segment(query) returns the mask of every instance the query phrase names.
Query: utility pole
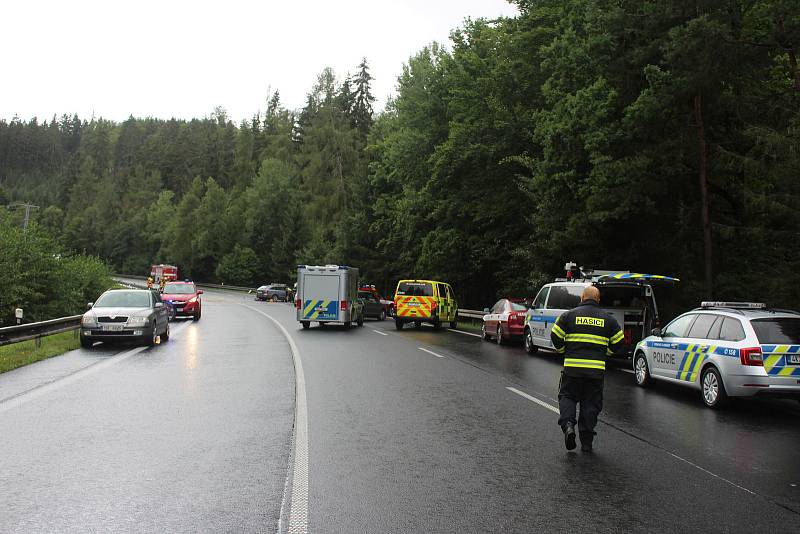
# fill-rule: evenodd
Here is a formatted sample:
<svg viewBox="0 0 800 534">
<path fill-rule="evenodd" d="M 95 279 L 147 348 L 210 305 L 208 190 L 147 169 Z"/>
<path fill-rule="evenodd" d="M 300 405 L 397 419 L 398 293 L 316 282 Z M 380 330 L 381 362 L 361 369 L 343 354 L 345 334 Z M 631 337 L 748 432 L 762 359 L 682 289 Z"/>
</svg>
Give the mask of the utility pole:
<svg viewBox="0 0 800 534">
<path fill-rule="evenodd" d="M 9 210 L 21 208 L 25 209 L 23 227 L 23 231 L 26 232 L 27 228 L 30 218 L 30 214 L 31 210 L 39 209 L 39 206 L 34 205 L 20 202 L 16 202 L 9 205 L 7 207 Z"/>
</svg>

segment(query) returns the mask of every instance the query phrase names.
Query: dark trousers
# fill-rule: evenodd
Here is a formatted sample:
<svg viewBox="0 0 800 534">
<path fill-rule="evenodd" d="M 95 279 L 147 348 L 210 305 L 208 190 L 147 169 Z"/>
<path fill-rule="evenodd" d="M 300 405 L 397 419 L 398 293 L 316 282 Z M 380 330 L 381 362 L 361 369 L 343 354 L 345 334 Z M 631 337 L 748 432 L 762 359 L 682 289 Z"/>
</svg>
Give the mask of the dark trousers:
<svg viewBox="0 0 800 534">
<path fill-rule="evenodd" d="M 595 434 L 594 429 L 597 423 L 598 416 L 602 409 L 604 379 L 567 376 L 563 371 L 558 395 L 560 415 L 558 422 L 563 429 L 567 422 L 578 425 L 578 429 L 582 439 L 586 439 L 590 441 Z M 577 406 L 580 402 L 580 415 L 576 421 Z"/>
</svg>

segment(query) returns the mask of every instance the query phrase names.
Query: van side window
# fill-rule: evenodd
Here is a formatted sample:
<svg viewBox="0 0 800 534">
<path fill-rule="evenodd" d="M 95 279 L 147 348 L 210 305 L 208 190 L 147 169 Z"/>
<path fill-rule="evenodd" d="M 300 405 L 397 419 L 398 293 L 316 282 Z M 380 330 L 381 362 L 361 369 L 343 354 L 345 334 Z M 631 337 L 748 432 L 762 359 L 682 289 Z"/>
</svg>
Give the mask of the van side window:
<svg viewBox="0 0 800 534">
<path fill-rule="evenodd" d="M 569 310 L 579 305 L 581 294 L 584 288 L 584 285 L 575 285 L 563 286 L 560 285 L 551 287 L 550 294 L 547 304 L 547 309 L 554 309 Z"/>
<path fill-rule="evenodd" d="M 547 286 L 541 289 L 537 295 L 533 303 L 532 307 L 536 309 L 543 309 L 545 306 L 545 304 L 551 287 Z"/>
</svg>

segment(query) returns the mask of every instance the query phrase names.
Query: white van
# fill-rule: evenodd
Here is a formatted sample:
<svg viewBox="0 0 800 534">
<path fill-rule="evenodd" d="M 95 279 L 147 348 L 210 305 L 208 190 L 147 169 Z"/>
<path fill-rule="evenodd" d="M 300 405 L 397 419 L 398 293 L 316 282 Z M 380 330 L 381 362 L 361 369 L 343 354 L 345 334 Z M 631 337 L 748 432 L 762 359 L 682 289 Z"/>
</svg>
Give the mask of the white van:
<svg viewBox="0 0 800 534">
<path fill-rule="evenodd" d="M 359 269 L 351 267 L 335 265 L 315 266 L 299 265 L 297 275 L 297 293 L 295 299 L 297 314 L 297 319 L 302 325 L 304 329 L 308 329 L 312 321 L 317 322 L 322 326 L 330 322 L 337 322 L 342 323 L 349 328 L 355 321 L 359 326 L 363 326 L 363 305 L 358 296 Z"/>
<path fill-rule="evenodd" d="M 553 325 L 561 314 L 577 306 L 580 302 L 581 294 L 586 287 L 593 285 L 599 289 L 601 297 L 600 307 L 615 317 L 624 331 L 624 356 L 630 358 L 637 343 L 649 335 L 652 329 L 660 325 L 658 310 L 652 284 L 659 283 L 673 283 L 680 280 L 670 277 L 631 273 L 606 273 L 592 278 L 564 279 L 544 285 L 538 293 L 526 315 L 523 336 L 526 351 L 530 354 L 536 353 L 539 348 L 554 350 L 550 337 Z"/>
</svg>

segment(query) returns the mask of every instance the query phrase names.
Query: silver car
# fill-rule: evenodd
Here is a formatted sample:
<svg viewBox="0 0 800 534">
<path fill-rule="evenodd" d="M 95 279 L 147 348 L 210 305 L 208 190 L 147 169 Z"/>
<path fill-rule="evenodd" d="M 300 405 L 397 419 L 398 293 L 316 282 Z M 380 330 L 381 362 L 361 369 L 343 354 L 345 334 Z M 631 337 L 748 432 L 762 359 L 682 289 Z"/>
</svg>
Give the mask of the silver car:
<svg viewBox="0 0 800 534">
<path fill-rule="evenodd" d="M 647 386 L 654 380 L 662 380 L 685 385 L 700 390 L 702 399 L 708 407 L 715 408 L 726 405 L 731 397 L 779 397 L 800 399 L 800 312 L 770 309 L 760 303 L 703 302 L 701 307 L 679 316 L 662 329 L 654 329 L 653 334 L 637 344 L 633 361 L 636 383 L 641 386 Z"/>
<path fill-rule="evenodd" d="M 170 333 L 169 324 L 169 309 L 163 302 L 158 292 L 142 289 L 113 289 L 105 292 L 93 303 L 88 304 L 88 311 L 82 316 L 80 334 L 81 347 L 90 348 L 97 341 L 132 341 L 143 342 L 152 346 L 159 341 L 168 341 Z"/>
</svg>

